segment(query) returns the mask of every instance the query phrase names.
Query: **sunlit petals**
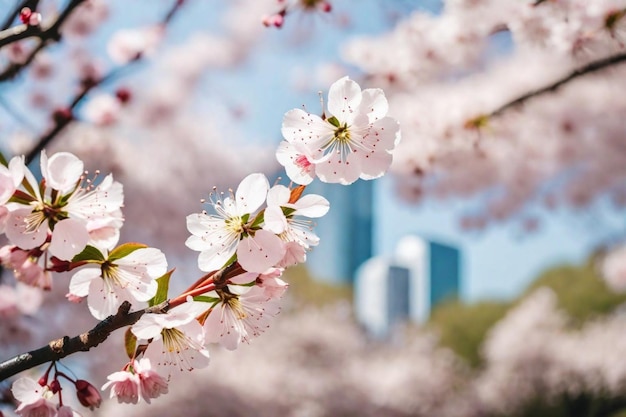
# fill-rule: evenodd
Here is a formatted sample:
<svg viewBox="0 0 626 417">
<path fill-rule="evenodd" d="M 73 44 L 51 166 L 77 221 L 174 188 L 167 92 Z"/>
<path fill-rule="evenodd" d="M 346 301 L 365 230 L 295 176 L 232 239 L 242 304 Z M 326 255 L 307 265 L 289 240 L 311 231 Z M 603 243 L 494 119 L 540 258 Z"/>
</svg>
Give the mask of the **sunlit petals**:
<svg viewBox="0 0 626 417">
<path fill-rule="evenodd" d="M 78 157 L 68 152 L 58 152 L 48 158 L 44 150 L 42 151 L 40 161 L 42 175 L 46 181 L 46 185 L 63 193 L 68 192 L 76 186 L 84 171 L 84 164 Z"/>
<path fill-rule="evenodd" d="M 278 306 L 278 299 L 268 297 L 262 288 L 255 286 L 245 293 L 223 301 L 215 305 L 204 323 L 206 341 L 210 343 L 218 343 L 230 350 L 234 350 L 243 342 L 247 342 L 252 338 L 258 336 L 266 330 L 271 320 L 280 310 Z"/>
<path fill-rule="evenodd" d="M 332 84 L 328 93 L 328 109 L 330 113 L 338 119 L 341 124 L 351 124 L 354 118 L 357 114 L 362 100 L 361 88 L 358 84 L 347 77 L 343 78 Z"/>
<path fill-rule="evenodd" d="M 295 183 L 303 185 L 307 185 L 311 183 L 315 177 L 315 164 L 309 150 L 301 143 L 291 143 L 287 141 L 282 141 L 279 146 L 276 153 L 276 157 L 279 163 L 284 167 L 288 177 Z"/>
<path fill-rule="evenodd" d="M 27 208 L 23 208 L 10 212 L 7 218 L 5 232 L 7 237 L 11 243 L 23 249 L 32 249 L 40 246 L 46 241 L 48 234 L 48 222 L 43 215 L 39 216 L 31 209 Z"/>
<path fill-rule="evenodd" d="M 68 218 L 57 223 L 53 232 L 49 248 L 50 253 L 60 259 L 65 260 L 71 260 L 74 256 L 82 251 L 90 240 L 90 236 L 86 229 L 84 222 L 76 219 Z"/>
<path fill-rule="evenodd" d="M 280 238 L 272 232 L 265 230 L 257 230 L 253 236 L 249 236 L 243 239 L 239 244 L 237 248 L 237 259 L 244 270 L 251 272 L 262 272 L 273 266 L 283 258 L 285 251 L 284 245 Z"/>
</svg>

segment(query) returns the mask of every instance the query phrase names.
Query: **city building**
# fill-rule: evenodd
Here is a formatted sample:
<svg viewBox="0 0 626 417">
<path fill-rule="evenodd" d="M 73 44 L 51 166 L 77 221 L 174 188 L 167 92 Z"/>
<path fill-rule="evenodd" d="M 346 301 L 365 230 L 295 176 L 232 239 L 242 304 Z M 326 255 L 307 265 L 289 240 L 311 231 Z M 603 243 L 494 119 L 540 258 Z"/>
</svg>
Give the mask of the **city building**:
<svg viewBox="0 0 626 417">
<path fill-rule="evenodd" d="M 399 322 L 407 321 L 422 323 L 427 320 L 432 309 L 441 302 L 459 298 L 461 278 L 460 254 L 459 250 L 451 246 L 423 239 L 409 234 L 400 240 L 392 257 L 374 257 L 364 263 L 356 273 L 354 302 L 356 319 L 374 336 L 383 337 Z"/>
</svg>

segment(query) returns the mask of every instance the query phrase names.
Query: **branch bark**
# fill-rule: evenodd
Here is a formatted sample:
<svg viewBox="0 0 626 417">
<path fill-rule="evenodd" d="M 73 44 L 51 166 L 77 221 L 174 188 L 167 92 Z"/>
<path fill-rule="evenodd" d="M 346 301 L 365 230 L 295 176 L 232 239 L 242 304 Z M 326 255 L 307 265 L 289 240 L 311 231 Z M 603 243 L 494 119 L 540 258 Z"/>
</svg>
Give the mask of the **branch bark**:
<svg viewBox="0 0 626 417">
<path fill-rule="evenodd" d="M 11 41 L 15 41 L 29 37 L 37 37 L 41 40 L 30 53 L 23 62 L 9 64 L 0 74 L 0 82 L 10 80 L 16 76 L 33 61 L 37 54 L 50 44 L 57 42 L 61 39 L 60 29 L 71 14 L 84 0 L 71 0 L 52 24 L 48 28 L 44 29 L 39 28 L 39 30 L 27 28 L 25 32 L 28 36 L 25 35 L 21 36 L 15 34 Z M 1 47 L 11 42 L 5 42 Z M 11 31 L 15 28 L 5 29 Z"/>
<path fill-rule="evenodd" d="M 554 92 L 563 85 L 587 74 L 593 73 L 614 65 L 620 64 L 626 61 L 626 53 L 621 53 L 595 61 L 573 71 L 564 77 L 549 85 L 527 93 L 505 104 L 488 114 L 487 117 L 488 118 L 500 115 L 511 108 L 518 106 L 533 98 L 550 92 Z"/>
<path fill-rule="evenodd" d="M 45 363 L 59 360 L 69 355 L 82 351 L 88 351 L 106 340 L 113 331 L 136 323 L 140 317 L 147 313 L 165 313 L 169 307 L 169 300 L 157 305 L 130 313 L 130 303 L 124 302 L 119 308 L 116 314 L 108 317 L 86 332 L 71 338 L 67 336 L 51 341 L 44 347 L 19 355 L 0 363 L 0 382 L 23 371 Z"/>
<path fill-rule="evenodd" d="M 22 0 L 22 1 L 15 6 L 15 7 L 6 17 L 0 28 L 3 31 L 11 27 L 14 21 L 20 13 L 23 8 L 27 7 L 34 11 L 38 8 L 39 0 Z"/>
<path fill-rule="evenodd" d="M 73 116 L 54 121 L 54 125 L 44 134 L 38 139 L 36 145 L 25 156 L 25 161 L 27 165 L 31 163 L 48 144 L 62 131 L 70 124 L 74 121 Z M 112 71 L 103 77 L 97 80 L 91 80 L 83 86 L 80 92 L 76 95 L 65 109 L 72 114 L 75 108 L 92 89 L 112 79 L 117 75 L 119 71 L 126 67 L 120 67 Z M 182 0 L 176 0 L 172 7 L 168 11 L 161 23 L 166 26 L 174 17 L 184 3 Z M 128 63 L 127 66 L 137 62 L 144 57 L 140 54 L 136 59 Z M 2 80 L 2 74 L 0 74 L 0 83 Z M 85 0 L 73 0 L 81 2 Z"/>
</svg>

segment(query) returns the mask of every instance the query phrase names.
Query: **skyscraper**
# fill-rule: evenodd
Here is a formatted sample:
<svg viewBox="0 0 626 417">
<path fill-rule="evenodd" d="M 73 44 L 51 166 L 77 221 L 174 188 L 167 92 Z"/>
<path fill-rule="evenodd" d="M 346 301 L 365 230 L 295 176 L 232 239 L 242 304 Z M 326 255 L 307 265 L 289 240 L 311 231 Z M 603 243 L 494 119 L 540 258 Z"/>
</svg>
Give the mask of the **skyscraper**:
<svg viewBox="0 0 626 417">
<path fill-rule="evenodd" d="M 390 258 L 376 257 L 366 261 L 356 274 L 355 287 L 355 308 L 357 319 L 373 335 L 382 337 L 389 333 L 394 325 L 405 320 L 421 323 L 427 320 L 432 309 L 441 302 L 458 297 L 460 288 L 460 251 L 454 247 L 408 235 L 399 242 L 394 256 Z"/>
</svg>

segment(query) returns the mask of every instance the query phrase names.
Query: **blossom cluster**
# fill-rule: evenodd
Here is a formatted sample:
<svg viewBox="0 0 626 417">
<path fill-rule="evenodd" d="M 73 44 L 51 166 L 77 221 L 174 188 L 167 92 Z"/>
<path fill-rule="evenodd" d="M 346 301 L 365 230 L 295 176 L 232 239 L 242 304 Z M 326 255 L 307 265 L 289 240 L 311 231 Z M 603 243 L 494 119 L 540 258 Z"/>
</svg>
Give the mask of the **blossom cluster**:
<svg viewBox="0 0 626 417">
<path fill-rule="evenodd" d="M 587 207 L 599 193 L 607 192 L 618 207 L 624 205 L 625 157 L 619 150 L 622 142 L 624 101 L 612 92 L 624 86 L 623 68 L 618 64 L 626 52 L 624 40 L 626 2 L 622 0 L 565 0 L 561 1 L 509 0 L 446 0 L 439 14 L 417 11 L 406 17 L 387 33 L 350 40 L 343 50 L 343 57 L 386 89 L 396 117 L 404 127 L 405 135 L 392 168 L 398 179 L 398 191 L 408 200 L 475 195 L 484 195 L 460 220 L 464 229 L 480 229 L 490 222 L 516 216 L 524 229 L 537 228 L 537 213 L 525 203 L 533 199 L 549 209 L 564 206 Z M 538 91 L 562 80 L 563 84 L 539 94 L 531 94 L 521 105 L 501 108 L 530 92 Z M 599 69 L 588 75 L 569 79 L 569 75 L 589 66 Z M 605 67 L 595 65 L 610 62 L 613 57 L 620 60 Z"/>
<path fill-rule="evenodd" d="M 280 311 L 279 302 L 289 285 L 280 278 L 286 268 L 306 261 L 307 252 L 320 243 L 312 221 L 328 213 L 330 203 L 323 196 L 305 193 L 306 186 L 317 176 L 321 181 L 349 184 L 359 179 L 373 179 L 382 176 L 391 164 L 392 152 L 400 137 L 398 122 L 386 115 L 389 106 L 381 89 L 361 89 L 357 83 L 344 76 L 330 87 L 327 115 L 317 116 L 296 109 L 285 114 L 282 130 L 285 139 L 275 156 L 285 166 L 291 182 L 288 186 L 270 182 L 264 174 L 254 173 L 245 177 L 234 191 L 219 192 L 216 186 L 205 201 L 208 209 L 187 216 L 187 248 L 198 252 L 197 265 L 204 275 L 183 292 L 175 296 L 167 295 L 172 274 L 163 251 L 137 242 L 118 243 L 123 222 L 123 187 L 110 176 L 89 178 L 82 161 L 70 152 L 59 152 L 49 157 L 43 151 L 40 158 L 41 181 L 37 181 L 22 157 L 16 157 L 0 169 L 2 226 L 10 244 L 0 249 L 0 262 L 15 271 L 16 279 L 24 284 L 50 290 L 53 272 L 73 271 L 66 298 L 74 303 L 86 299 L 88 310 L 98 321 L 122 314 L 124 305 L 140 313 L 126 332 L 126 350 L 129 360 L 119 371 L 111 374 L 102 389 L 110 389 L 110 395 L 123 403 L 149 402 L 167 392 L 169 380 L 182 372 L 208 367 L 210 360 L 208 346 L 216 342 L 230 351 L 265 332 L 271 321 Z M 46 410 L 61 416 L 68 412 L 62 402 L 60 377 L 73 382 L 80 400 L 86 382 L 73 380 L 58 370 L 54 361 L 39 382 L 23 379 L 13 388 L 20 405 L 17 412 L 25 416 Z M 99 400 L 87 401 L 89 406 L 99 406 Z M 47 380 L 52 368 L 54 372 L 53 381 Z M 58 393 L 58 404 L 50 400 Z"/>
</svg>

